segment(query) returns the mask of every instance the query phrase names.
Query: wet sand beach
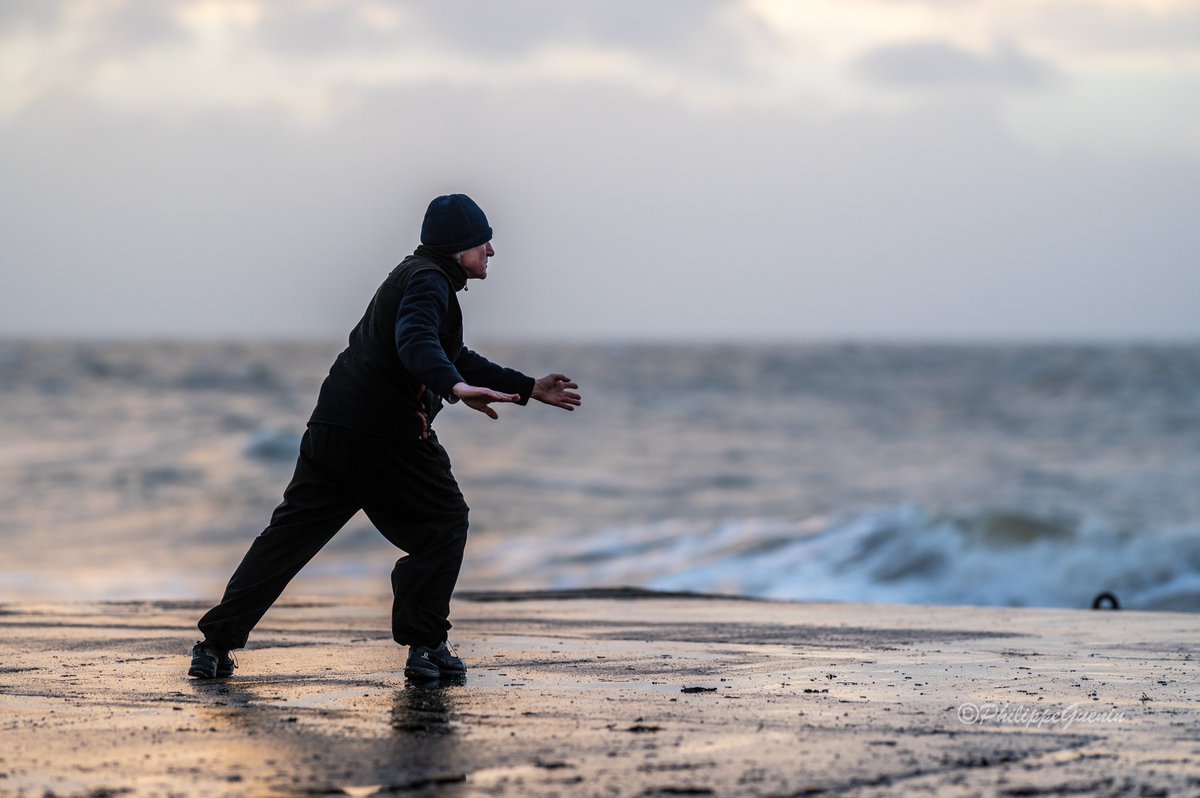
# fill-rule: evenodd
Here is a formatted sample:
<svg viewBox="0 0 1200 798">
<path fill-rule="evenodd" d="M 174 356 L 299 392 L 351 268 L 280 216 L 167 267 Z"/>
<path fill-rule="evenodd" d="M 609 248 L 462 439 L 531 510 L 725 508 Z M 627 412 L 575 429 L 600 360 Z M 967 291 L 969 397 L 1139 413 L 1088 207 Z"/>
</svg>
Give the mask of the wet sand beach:
<svg viewBox="0 0 1200 798">
<path fill-rule="evenodd" d="M 1199 619 L 1195 614 L 776 602 L 602 592 L 458 595 L 452 640 L 471 667 L 465 683 L 430 686 L 405 684 L 402 651 L 389 640 L 387 603 L 373 599 L 294 599 L 278 604 L 259 627 L 233 679 L 201 683 L 184 676 L 201 602 L 160 602 L 7 604 L 0 607 L 0 794 L 17 796 L 186 795 L 620 795 L 1174 795 L 1200 792 L 1200 688 L 1197 677 Z"/>
</svg>

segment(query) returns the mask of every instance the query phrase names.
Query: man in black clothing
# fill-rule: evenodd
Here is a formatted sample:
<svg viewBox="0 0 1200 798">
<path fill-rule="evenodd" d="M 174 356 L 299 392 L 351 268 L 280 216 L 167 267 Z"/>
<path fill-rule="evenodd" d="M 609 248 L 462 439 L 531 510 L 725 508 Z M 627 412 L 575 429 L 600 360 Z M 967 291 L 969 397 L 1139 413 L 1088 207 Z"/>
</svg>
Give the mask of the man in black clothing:
<svg viewBox="0 0 1200 798">
<path fill-rule="evenodd" d="M 391 576 L 393 590 L 392 629 L 395 642 L 410 647 L 405 674 L 421 679 L 465 674 L 465 666 L 446 642 L 450 600 L 462 561 L 468 526 L 468 509 L 431 425 L 444 400 L 458 402 L 497 419 L 492 403 L 526 404 L 530 398 L 571 411 L 581 403 L 577 384 L 557 372 L 538 379 L 494 364 L 464 346 L 462 315 L 456 293 L 471 279 L 486 279 L 493 232 L 482 209 L 464 194 L 434 198 L 422 224 L 421 246 L 394 269 L 376 293 L 323 384 L 301 445 L 295 473 L 269 525 L 254 541 L 229 582 L 221 602 L 198 621 L 205 638 L 194 647 L 190 675 L 203 679 L 230 676 L 236 665 L 229 651 L 245 646 L 249 634 L 291 579 L 360 508 L 388 540 L 408 553 L 397 561 Z"/>
</svg>

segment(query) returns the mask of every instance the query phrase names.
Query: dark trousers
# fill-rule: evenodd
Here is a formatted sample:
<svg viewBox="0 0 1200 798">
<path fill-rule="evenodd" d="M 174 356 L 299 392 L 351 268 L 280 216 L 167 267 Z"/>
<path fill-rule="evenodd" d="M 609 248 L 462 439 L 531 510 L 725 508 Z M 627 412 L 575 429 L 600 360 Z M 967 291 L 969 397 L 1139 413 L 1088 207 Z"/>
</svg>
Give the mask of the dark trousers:
<svg viewBox="0 0 1200 798">
<path fill-rule="evenodd" d="M 220 603 L 202 617 L 198 628 L 213 645 L 229 649 L 243 648 L 250 633 L 289 582 L 356 512 L 362 508 L 374 526 L 393 544 L 408 554 L 397 561 L 391 575 L 393 592 L 392 627 L 394 640 L 403 645 L 439 643 L 447 637 L 450 599 L 459 574 L 467 536 L 468 509 L 452 473 L 448 455 L 434 436 L 424 440 L 398 441 L 378 438 L 345 428 L 313 424 L 303 436 L 295 473 L 267 527 L 253 542 L 229 582 Z"/>
</svg>

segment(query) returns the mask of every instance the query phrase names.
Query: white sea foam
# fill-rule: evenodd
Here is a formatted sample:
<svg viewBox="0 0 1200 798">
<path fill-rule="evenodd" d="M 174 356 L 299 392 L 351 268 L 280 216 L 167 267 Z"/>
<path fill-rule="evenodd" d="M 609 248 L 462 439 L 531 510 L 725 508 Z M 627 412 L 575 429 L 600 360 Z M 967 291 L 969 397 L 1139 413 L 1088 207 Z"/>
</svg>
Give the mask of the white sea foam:
<svg viewBox="0 0 1200 798">
<path fill-rule="evenodd" d="M 1099 592 L 1114 592 L 1126 608 L 1200 611 L 1200 530 L 1181 527 L 1140 533 L 1093 521 L 1048 520 L 994 512 L 954 517 L 930 513 L 914 505 L 864 511 L 841 518 L 812 518 L 798 523 L 758 519 L 711 524 L 675 521 L 613 528 L 584 540 L 510 548 L 511 563 L 491 562 L 493 568 L 511 567 L 516 574 L 554 574 L 553 587 L 572 587 L 614 584 L 636 584 L 661 589 L 739 594 L 773 598 L 905 603 L 1088 607 Z"/>
<path fill-rule="evenodd" d="M 291 463 L 296 459 L 302 434 L 295 430 L 270 427 L 261 427 L 253 432 L 242 450 L 245 456 L 267 461 L 280 461 Z"/>
</svg>

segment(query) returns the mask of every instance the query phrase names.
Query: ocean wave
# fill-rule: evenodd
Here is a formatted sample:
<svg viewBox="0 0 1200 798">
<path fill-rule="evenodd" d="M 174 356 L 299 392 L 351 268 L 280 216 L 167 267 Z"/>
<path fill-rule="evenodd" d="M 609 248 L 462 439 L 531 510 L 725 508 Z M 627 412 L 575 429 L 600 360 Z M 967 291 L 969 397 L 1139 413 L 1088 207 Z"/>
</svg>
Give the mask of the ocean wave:
<svg viewBox="0 0 1200 798">
<path fill-rule="evenodd" d="M 302 434 L 293 430 L 279 429 L 272 427 L 261 427 L 252 433 L 242 450 L 243 455 L 253 459 L 271 462 L 292 462 L 298 454 Z"/>
<path fill-rule="evenodd" d="M 1192 528 L 1125 530 L 1098 519 L 1047 518 L 1003 510 L 954 515 L 934 513 L 913 505 L 865 510 L 839 518 L 813 518 L 802 521 L 751 519 L 712 524 L 676 521 L 614 528 L 548 549 L 540 540 L 541 555 L 513 551 L 525 573 L 556 573 L 555 588 L 613 584 L 636 584 L 659 589 L 724 593 L 793 600 L 837 600 L 888 603 L 1069 607 L 1087 608 L 1102 591 L 1116 594 L 1125 608 L 1200 611 L 1200 530 Z"/>
<path fill-rule="evenodd" d="M 280 390 L 286 385 L 268 364 L 253 360 L 248 362 L 230 363 L 206 363 L 198 364 L 188 369 L 176 379 L 177 386 L 188 390 L 269 392 Z"/>
</svg>

